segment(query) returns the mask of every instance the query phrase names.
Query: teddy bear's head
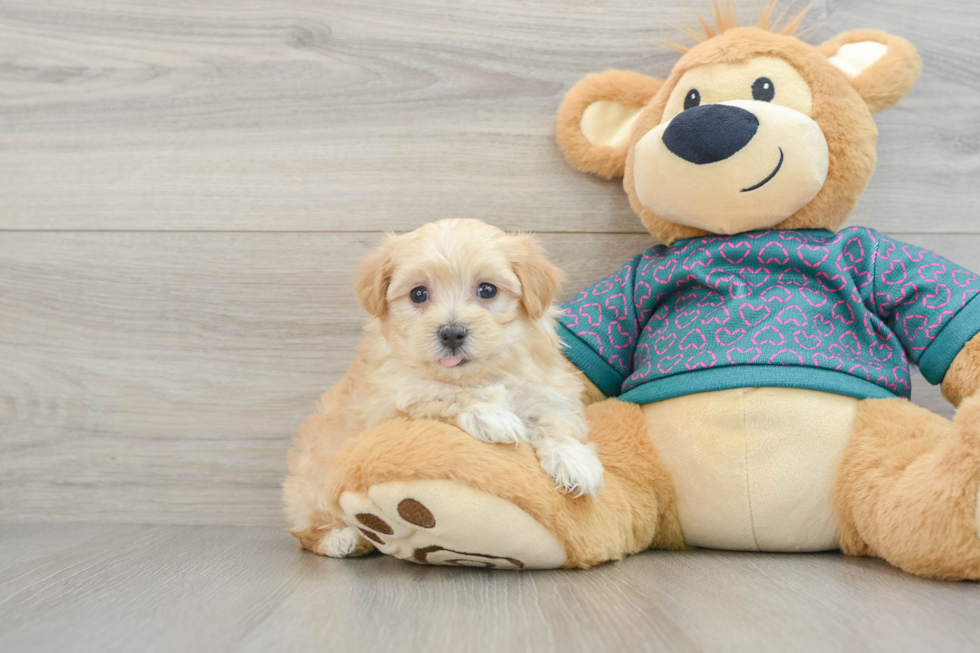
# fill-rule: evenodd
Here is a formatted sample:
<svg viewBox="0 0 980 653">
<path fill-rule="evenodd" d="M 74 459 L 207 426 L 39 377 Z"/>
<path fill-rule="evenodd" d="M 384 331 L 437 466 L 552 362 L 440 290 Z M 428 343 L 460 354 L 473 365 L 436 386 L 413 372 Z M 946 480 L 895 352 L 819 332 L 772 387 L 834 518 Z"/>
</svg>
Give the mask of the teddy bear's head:
<svg viewBox="0 0 980 653">
<path fill-rule="evenodd" d="M 757 27 L 736 27 L 733 5 L 715 5 L 715 28 L 703 20 L 704 36 L 689 32 L 699 43 L 685 51 L 665 81 L 621 69 L 588 75 L 569 91 L 559 111 L 556 135 L 567 157 L 577 168 L 607 178 L 622 177 L 631 205 L 651 233 L 668 244 L 681 238 L 769 229 L 839 228 L 866 186 L 875 168 L 877 129 L 871 114 L 892 106 L 911 89 L 922 68 L 914 47 L 903 39 L 875 30 L 848 31 L 814 48 L 793 35 L 803 18 L 800 14 L 778 29 L 769 27 L 774 2 L 768 5 Z"/>
</svg>

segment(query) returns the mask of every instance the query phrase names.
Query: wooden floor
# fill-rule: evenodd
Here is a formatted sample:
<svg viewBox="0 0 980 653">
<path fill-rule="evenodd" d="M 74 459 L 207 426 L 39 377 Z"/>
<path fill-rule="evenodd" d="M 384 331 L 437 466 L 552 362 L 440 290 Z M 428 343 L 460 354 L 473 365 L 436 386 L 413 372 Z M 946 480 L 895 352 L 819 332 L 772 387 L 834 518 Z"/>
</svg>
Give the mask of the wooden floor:
<svg viewBox="0 0 980 653">
<path fill-rule="evenodd" d="M 980 593 L 974 584 L 931 582 L 912 578 L 876 560 L 845 558 L 837 554 L 801 555 L 750 554 L 698 551 L 687 553 L 650 552 L 587 571 L 512 572 L 426 567 L 379 556 L 350 561 L 329 560 L 300 551 L 278 531 L 260 526 L 0 525 L 0 650 L 7 652 L 230 651 L 327 651 L 331 652 L 480 651 L 554 653 L 609 651 L 888 651 L 975 651 L 980 641 Z"/>
<path fill-rule="evenodd" d="M 351 289 L 354 266 L 387 229 L 404 230 L 451 215 L 482 218 L 506 228 L 535 231 L 568 276 L 565 298 L 651 244 L 617 182 L 603 182 L 571 170 L 554 142 L 553 119 L 563 93 L 584 74 L 618 66 L 664 77 L 677 56 L 663 47 L 707 0 L 207 0 L 0 0 L 0 651 L 219 650 L 485 650 L 829 650 L 961 650 L 980 622 L 980 587 L 922 582 L 873 561 L 822 556 L 756 556 L 716 553 L 650 554 L 585 573 L 500 574 L 420 568 L 380 558 L 344 563 L 299 555 L 284 531 L 278 495 L 289 437 L 323 391 L 349 366 L 364 318 Z M 806 22 L 814 44 L 850 28 L 875 27 L 906 36 L 920 48 L 924 77 L 898 108 L 879 114 L 879 169 L 850 220 L 931 249 L 980 271 L 980 67 L 980 3 L 957 0 L 818 0 Z M 913 400 L 949 417 L 953 410 L 917 376 Z M 738 1 L 744 20 L 752 21 L 765 0 Z"/>
</svg>

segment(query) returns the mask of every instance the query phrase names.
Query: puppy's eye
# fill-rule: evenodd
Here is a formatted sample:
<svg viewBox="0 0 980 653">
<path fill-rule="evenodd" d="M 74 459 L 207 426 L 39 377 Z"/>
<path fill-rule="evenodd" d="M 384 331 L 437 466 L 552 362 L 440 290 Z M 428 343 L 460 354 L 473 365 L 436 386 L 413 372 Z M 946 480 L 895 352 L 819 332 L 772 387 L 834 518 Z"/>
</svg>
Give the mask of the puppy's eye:
<svg viewBox="0 0 980 653">
<path fill-rule="evenodd" d="M 698 90 L 692 88 L 685 97 L 684 104 L 684 110 L 699 106 L 701 102 L 700 94 Z"/>
<path fill-rule="evenodd" d="M 429 296 L 429 292 L 427 288 L 423 286 L 419 286 L 414 288 L 410 292 L 410 297 L 412 302 L 418 304 L 423 303 L 427 301 Z"/>
<path fill-rule="evenodd" d="M 495 297 L 497 293 L 497 288 L 493 284 L 487 283 L 481 283 L 478 287 L 477 292 L 478 296 L 483 299 L 491 299 Z"/>
<path fill-rule="evenodd" d="M 773 83 L 768 77 L 760 77 L 753 82 L 752 89 L 752 95 L 755 100 L 769 102 L 774 98 L 775 92 L 775 88 Z"/>
</svg>

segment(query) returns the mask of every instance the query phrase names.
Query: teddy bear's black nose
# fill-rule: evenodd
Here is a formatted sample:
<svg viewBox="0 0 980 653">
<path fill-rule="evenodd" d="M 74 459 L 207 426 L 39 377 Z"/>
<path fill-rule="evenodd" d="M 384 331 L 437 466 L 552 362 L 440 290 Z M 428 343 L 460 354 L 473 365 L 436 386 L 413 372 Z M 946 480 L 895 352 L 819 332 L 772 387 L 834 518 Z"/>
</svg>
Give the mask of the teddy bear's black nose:
<svg viewBox="0 0 980 653">
<path fill-rule="evenodd" d="M 686 109 L 672 119 L 662 137 L 664 143 L 671 152 L 687 161 L 697 164 L 706 164 L 728 159 L 751 141 L 759 127 L 759 121 L 751 112 L 735 106 L 720 104 L 707 104 Z"/>
</svg>

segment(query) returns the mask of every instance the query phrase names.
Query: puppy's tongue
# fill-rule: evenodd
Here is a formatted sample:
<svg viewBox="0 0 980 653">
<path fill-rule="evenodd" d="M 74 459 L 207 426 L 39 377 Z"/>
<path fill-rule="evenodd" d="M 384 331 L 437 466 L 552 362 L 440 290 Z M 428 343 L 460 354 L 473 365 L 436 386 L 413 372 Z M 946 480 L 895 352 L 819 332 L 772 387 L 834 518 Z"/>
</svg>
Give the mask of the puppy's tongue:
<svg viewBox="0 0 980 653">
<path fill-rule="evenodd" d="M 447 356 L 440 359 L 441 365 L 445 368 L 450 368 L 455 366 L 459 364 L 462 360 L 462 356 L 458 355 L 454 355 L 452 356 Z"/>
</svg>

